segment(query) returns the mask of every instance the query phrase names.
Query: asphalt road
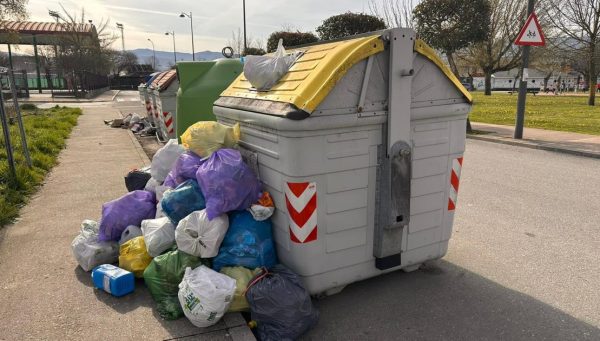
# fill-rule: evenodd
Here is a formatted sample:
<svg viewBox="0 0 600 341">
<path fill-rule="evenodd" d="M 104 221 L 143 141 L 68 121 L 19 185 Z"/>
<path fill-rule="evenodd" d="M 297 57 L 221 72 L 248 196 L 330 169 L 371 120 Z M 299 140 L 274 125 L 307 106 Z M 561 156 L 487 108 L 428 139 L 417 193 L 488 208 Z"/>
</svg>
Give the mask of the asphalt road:
<svg viewBox="0 0 600 341">
<path fill-rule="evenodd" d="M 304 339 L 321 340 L 600 340 L 600 160 L 592 159 L 473 140 L 468 140 L 463 167 L 454 230 L 448 253 L 443 259 L 427 263 L 418 271 L 411 273 L 397 272 L 350 285 L 342 293 L 316 301 L 321 314 L 319 324 Z"/>
</svg>

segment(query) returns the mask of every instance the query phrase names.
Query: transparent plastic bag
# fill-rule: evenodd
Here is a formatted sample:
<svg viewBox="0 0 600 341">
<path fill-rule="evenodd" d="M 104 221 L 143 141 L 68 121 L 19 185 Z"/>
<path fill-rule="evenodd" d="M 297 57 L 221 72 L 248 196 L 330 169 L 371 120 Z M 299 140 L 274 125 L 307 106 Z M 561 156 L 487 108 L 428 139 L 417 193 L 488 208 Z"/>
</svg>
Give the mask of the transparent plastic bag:
<svg viewBox="0 0 600 341">
<path fill-rule="evenodd" d="M 287 54 L 284 48 L 282 39 L 280 39 L 278 43 L 278 47 L 273 56 L 245 56 L 246 59 L 243 70 L 245 78 L 249 81 L 254 88 L 259 91 L 266 91 L 273 87 L 289 70 L 299 57 L 302 54 L 299 52 L 291 54 Z"/>
<path fill-rule="evenodd" d="M 80 234 L 76 236 L 72 242 L 71 246 L 74 256 L 78 263 L 85 272 L 90 271 L 95 267 L 102 264 L 109 264 L 117 262 L 119 253 L 119 245 L 115 242 L 102 242 L 98 240 L 99 230 L 97 222 L 90 220 L 84 220 L 81 224 L 81 230 Z"/>
<path fill-rule="evenodd" d="M 230 305 L 236 288 L 236 281 L 228 276 L 216 272 L 205 266 L 201 265 L 195 269 L 186 268 L 184 277 L 179 286 L 178 298 L 184 313 L 191 323 L 198 327 L 208 327 L 217 323 L 226 312 Z"/>
<path fill-rule="evenodd" d="M 171 139 L 160 149 L 156 152 L 152 159 L 151 168 L 150 172 L 153 178 L 159 182 L 163 182 L 167 176 L 178 157 L 184 152 L 184 148 L 178 144 L 176 139 Z"/>
<path fill-rule="evenodd" d="M 184 147 L 203 158 L 210 156 L 214 152 L 222 148 L 230 148 L 236 145 L 240 137 L 240 127 L 238 123 L 231 127 L 212 121 L 200 121 L 189 127 L 181 136 L 181 140 Z"/>
<path fill-rule="evenodd" d="M 201 210 L 192 213 L 180 221 L 175 232 L 175 237 L 178 249 L 189 254 L 203 258 L 211 258 L 217 255 L 220 246 L 227 232 L 229 225 L 229 221 L 226 214 L 219 216 L 214 219 L 209 221 L 205 210 Z"/>
</svg>

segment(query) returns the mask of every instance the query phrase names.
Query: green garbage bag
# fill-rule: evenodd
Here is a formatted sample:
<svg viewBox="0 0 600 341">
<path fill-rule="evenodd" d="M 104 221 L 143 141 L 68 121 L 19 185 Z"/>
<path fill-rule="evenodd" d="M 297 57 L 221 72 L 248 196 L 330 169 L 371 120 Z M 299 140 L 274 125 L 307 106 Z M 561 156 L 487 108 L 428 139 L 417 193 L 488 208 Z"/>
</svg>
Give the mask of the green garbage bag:
<svg viewBox="0 0 600 341">
<path fill-rule="evenodd" d="M 236 280 L 236 288 L 232 302 L 227 312 L 236 312 L 249 311 L 249 305 L 244 295 L 247 286 L 251 279 L 259 273 L 261 269 L 250 270 L 246 268 L 238 266 L 239 267 L 223 267 L 220 272 Z"/>
<path fill-rule="evenodd" d="M 157 310 L 160 316 L 165 319 L 170 320 L 178 319 L 184 315 L 178 299 L 179 285 L 183 278 L 186 267 L 195 268 L 202 264 L 203 260 L 198 257 L 187 254 L 178 250 L 174 250 L 165 253 L 153 259 L 149 266 L 145 270 L 143 275 L 145 283 L 157 305 Z"/>
</svg>

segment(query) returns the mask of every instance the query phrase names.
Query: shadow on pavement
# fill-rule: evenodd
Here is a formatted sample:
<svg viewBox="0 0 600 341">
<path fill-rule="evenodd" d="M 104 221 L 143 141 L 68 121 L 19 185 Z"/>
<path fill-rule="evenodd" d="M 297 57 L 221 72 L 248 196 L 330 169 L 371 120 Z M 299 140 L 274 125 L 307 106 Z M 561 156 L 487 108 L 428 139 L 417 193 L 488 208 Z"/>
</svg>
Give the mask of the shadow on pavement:
<svg viewBox="0 0 600 341">
<path fill-rule="evenodd" d="M 339 294 L 316 301 L 321 315 L 318 325 L 302 338 L 306 340 L 326 339 L 337 340 L 351 339 L 370 340 L 404 339 L 409 340 L 540 340 L 600 340 L 600 330 L 532 297 L 507 288 L 444 260 L 427 263 L 420 270 L 410 273 L 399 271 L 350 285 Z"/>
<path fill-rule="evenodd" d="M 215 332 L 227 329 L 223 321 L 221 321 L 215 325 L 207 328 L 198 328 L 191 324 L 187 318 L 183 316 L 176 320 L 166 320 L 161 317 L 156 308 L 156 304 L 150 294 L 146 287 L 143 279 L 136 278 L 135 289 L 133 293 L 120 297 L 115 297 L 99 289 L 94 289 L 95 298 L 120 314 L 126 314 L 140 307 L 148 307 L 152 309 L 153 315 L 156 319 L 173 337 L 169 339 L 177 339 L 193 337 L 198 337 L 201 335 L 205 335 L 210 338 L 219 337 Z M 93 287 L 91 276 L 91 272 L 86 272 L 78 266 L 74 270 L 76 278 L 83 284 L 89 287 Z"/>
</svg>

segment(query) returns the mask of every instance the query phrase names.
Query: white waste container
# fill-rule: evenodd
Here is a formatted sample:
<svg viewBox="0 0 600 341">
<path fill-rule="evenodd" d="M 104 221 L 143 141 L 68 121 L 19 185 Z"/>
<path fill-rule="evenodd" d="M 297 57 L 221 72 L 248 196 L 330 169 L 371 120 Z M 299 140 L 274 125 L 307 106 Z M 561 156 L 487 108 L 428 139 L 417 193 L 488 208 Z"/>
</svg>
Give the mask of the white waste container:
<svg viewBox="0 0 600 341">
<path fill-rule="evenodd" d="M 176 70 L 170 70 L 164 75 L 153 90 L 156 106 L 156 111 L 158 118 L 156 122 L 157 130 L 157 137 L 164 142 L 176 138 L 176 97 L 179 86 L 179 82 Z"/>
<path fill-rule="evenodd" d="M 272 218 L 278 256 L 281 262 L 299 274 L 311 294 L 332 294 L 338 292 L 347 284 L 397 269 L 414 270 L 423 262 L 445 256 L 451 234 L 465 143 L 466 118 L 471 107 L 472 97 L 459 81 L 424 42 L 417 40 L 414 30 L 396 28 L 339 41 L 321 43 L 298 49 L 304 53 L 281 80 L 268 91 L 256 92 L 241 74 L 214 104 L 214 112 L 219 122 L 230 125 L 240 122 L 242 134 L 239 145 L 257 154 L 260 177 L 273 198 L 277 209 Z"/>
<path fill-rule="evenodd" d="M 170 71 L 163 71 L 158 74 L 151 82 L 147 88 L 147 92 L 149 100 L 151 104 L 151 108 L 150 117 L 152 117 L 151 122 L 152 126 L 157 129 L 157 137 L 159 131 L 158 127 L 160 119 L 159 115 L 157 99 L 155 95 L 155 89 L 159 88 L 162 83 L 163 85 L 163 78 L 167 77 L 167 76 Z"/>
</svg>

